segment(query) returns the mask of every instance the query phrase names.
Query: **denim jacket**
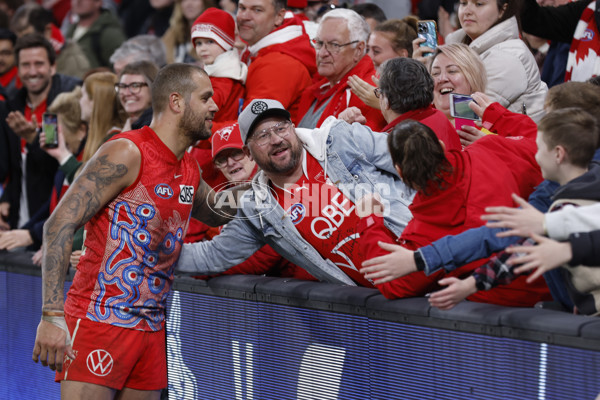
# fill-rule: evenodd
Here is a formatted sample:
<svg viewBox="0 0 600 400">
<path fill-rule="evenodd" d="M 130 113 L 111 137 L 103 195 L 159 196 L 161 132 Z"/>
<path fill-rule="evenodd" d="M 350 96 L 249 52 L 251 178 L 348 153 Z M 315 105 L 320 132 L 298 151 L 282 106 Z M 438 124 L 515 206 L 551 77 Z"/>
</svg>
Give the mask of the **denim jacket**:
<svg viewBox="0 0 600 400">
<path fill-rule="evenodd" d="M 219 273 L 245 260 L 263 245 L 268 244 L 277 252 L 295 264 L 303 267 L 321 281 L 356 285 L 338 266 L 323 257 L 300 235 L 286 211 L 279 204 L 269 189 L 267 177 L 262 170 L 252 179 L 252 187 L 242 195 L 236 217 L 224 227 L 220 235 L 209 241 L 184 245 L 176 271 L 180 273 L 209 274 Z M 387 146 L 387 133 L 372 132 L 368 127 L 355 123 L 351 125 L 330 116 L 318 130 L 296 128 L 296 132 L 305 149 L 318 160 L 326 175 L 353 204 L 365 194 L 376 191 L 381 195 L 386 209 L 385 224 L 396 235 L 400 235 L 412 216 L 408 208 L 415 192 L 406 187 L 395 171 Z"/>
</svg>

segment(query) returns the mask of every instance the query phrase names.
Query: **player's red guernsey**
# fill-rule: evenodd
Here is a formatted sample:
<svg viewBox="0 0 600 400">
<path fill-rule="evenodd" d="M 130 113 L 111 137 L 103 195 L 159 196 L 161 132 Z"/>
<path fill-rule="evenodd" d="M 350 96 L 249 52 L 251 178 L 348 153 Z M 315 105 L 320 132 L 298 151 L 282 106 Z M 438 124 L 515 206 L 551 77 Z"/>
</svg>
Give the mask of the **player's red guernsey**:
<svg viewBox="0 0 600 400">
<path fill-rule="evenodd" d="M 138 130 L 116 135 L 112 140 L 125 138 L 136 144 L 141 154 L 141 166 L 137 180 L 95 215 L 85 226 L 84 250 L 65 304 L 65 312 L 73 316 L 133 329 L 155 331 L 162 329 L 166 300 L 172 284 L 174 267 L 178 260 L 188 225 L 194 196 L 200 181 L 200 172 L 196 161 L 186 152 L 180 161 L 148 126 Z"/>
</svg>

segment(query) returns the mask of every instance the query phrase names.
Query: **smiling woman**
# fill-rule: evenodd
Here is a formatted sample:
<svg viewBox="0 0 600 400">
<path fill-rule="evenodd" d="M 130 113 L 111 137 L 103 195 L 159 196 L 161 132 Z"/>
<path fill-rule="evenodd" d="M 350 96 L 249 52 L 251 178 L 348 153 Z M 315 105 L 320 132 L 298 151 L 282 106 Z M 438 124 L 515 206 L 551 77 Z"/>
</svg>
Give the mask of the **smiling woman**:
<svg viewBox="0 0 600 400">
<path fill-rule="evenodd" d="M 151 86 L 159 70 L 154 63 L 147 61 L 138 61 L 126 65 L 121 72 L 118 84 L 114 86 L 118 94 L 119 100 L 128 116 L 127 120 L 123 128 L 124 131 L 132 129 L 138 129 L 145 125 L 149 125 L 152 115 L 152 107 Z"/>
<path fill-rule="evenodd" d="M 486 93 L 505 107 L 514 112 L 521 112 L 526 109 L 531 118 L 537 121 L 543 116 L 543 103 L 547 89 L 546 84 L 541 81 L 538 67 L 534 58 L 526 44 L 520 38 L 520 32 L 517 16 L 518 0 L 460 0 L 458 14 L 462 29 L 452 33 L 446 37 L 446 43 L 465 43 L 481 57 L 486 69 L 488 81 L 488 86 Z"/>
<path fill-rule="evenodd" d="M 434 80 L 434 104 L 437 109 L 441 111 L 451 120 L 449 98 L 451 93 L 464 94 L 469 95 L 474 92 L 485 92 L 487 81 L 485 67 L 476 53 L 466 45 L 462 44 L 451 44 L 439 46 L 434 53 L 432 62 L 430 66 L 430 72 Z"/>
</svg>

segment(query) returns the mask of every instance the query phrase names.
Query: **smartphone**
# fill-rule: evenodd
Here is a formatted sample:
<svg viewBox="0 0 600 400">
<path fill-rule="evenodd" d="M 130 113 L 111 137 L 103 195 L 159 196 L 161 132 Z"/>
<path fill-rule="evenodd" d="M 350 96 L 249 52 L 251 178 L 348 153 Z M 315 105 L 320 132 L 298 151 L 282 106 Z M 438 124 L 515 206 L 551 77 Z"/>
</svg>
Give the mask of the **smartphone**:
<svg viewBox="0 0 600 400">
<path fill-rule="evenodd" d="M 460 94 L 450 93 L 450 115 L 456 119 L 472 120 L 475 121 L 480 121 L 480 117 L 469 107 L 469 102 L 474 101 L 471 96 Z"/>
<path fill-rule="evenodd" d="M 57 114 L 51 113 L 44 113 L 42 120 L 42 128 L 45 134 L 45 138 L 44 147 L 51 148 L 56 148 L 58 145 L 58 135 Z"/>
<path fill-rule="evenodd" d="M 418 37 L 426 40 L 419 45 L 422 47 L 428 47 L 434 49 L 436 49 L 438 45 L 437 39 L 436 24 L 434 20 L 422 20 L 417 22 L 417 29 Z M 426 52 L 428 53 L 424 53 L 424 56 L 430 56 L 434 54 L 430 52 Z"/>
</svg>

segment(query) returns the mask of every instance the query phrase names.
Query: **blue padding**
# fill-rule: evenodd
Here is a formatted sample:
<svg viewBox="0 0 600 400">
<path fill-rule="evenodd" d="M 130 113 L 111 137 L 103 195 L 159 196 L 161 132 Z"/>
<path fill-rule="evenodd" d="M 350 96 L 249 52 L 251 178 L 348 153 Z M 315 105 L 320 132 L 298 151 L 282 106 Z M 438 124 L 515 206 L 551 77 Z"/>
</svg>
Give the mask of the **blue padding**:
<svg viewBox="0 0 600 400">
<path fill-rule="evenodd" d="M 446 311 L 433 307 L 431 309 L 430 316 L 438 318 L 466 322 L 479 323 L 497 326 L 501 325 L 501 316 L 505 313 L 518 309 L 489 304 L 466 301 L 462 301 L 451 309 Z"/>
<path fill-rule="evenodd" d="M 538 309 L 516 309 L 501 314 L 501 324 L 512 328 L 533 330 L 557 334 L 573 336 L 579 336 L 581 327 L 591 321 L 597 320 L 593 317 L 587 317 L 578 315 L 574 315 L 552 310 Z"/>
<path fill-rule="evenodd" d="M 431 308 L 426 298 L 421 297 L 404 299 L 390 300 L 386 299 L 383 295 L 379 294 L 378 295 L 370 297 L 367 302 L 367 307 L 370 312 L 372 310 L 385 312 L 415 315 L 424 317 L 428 316 Z"/>
</svg>

